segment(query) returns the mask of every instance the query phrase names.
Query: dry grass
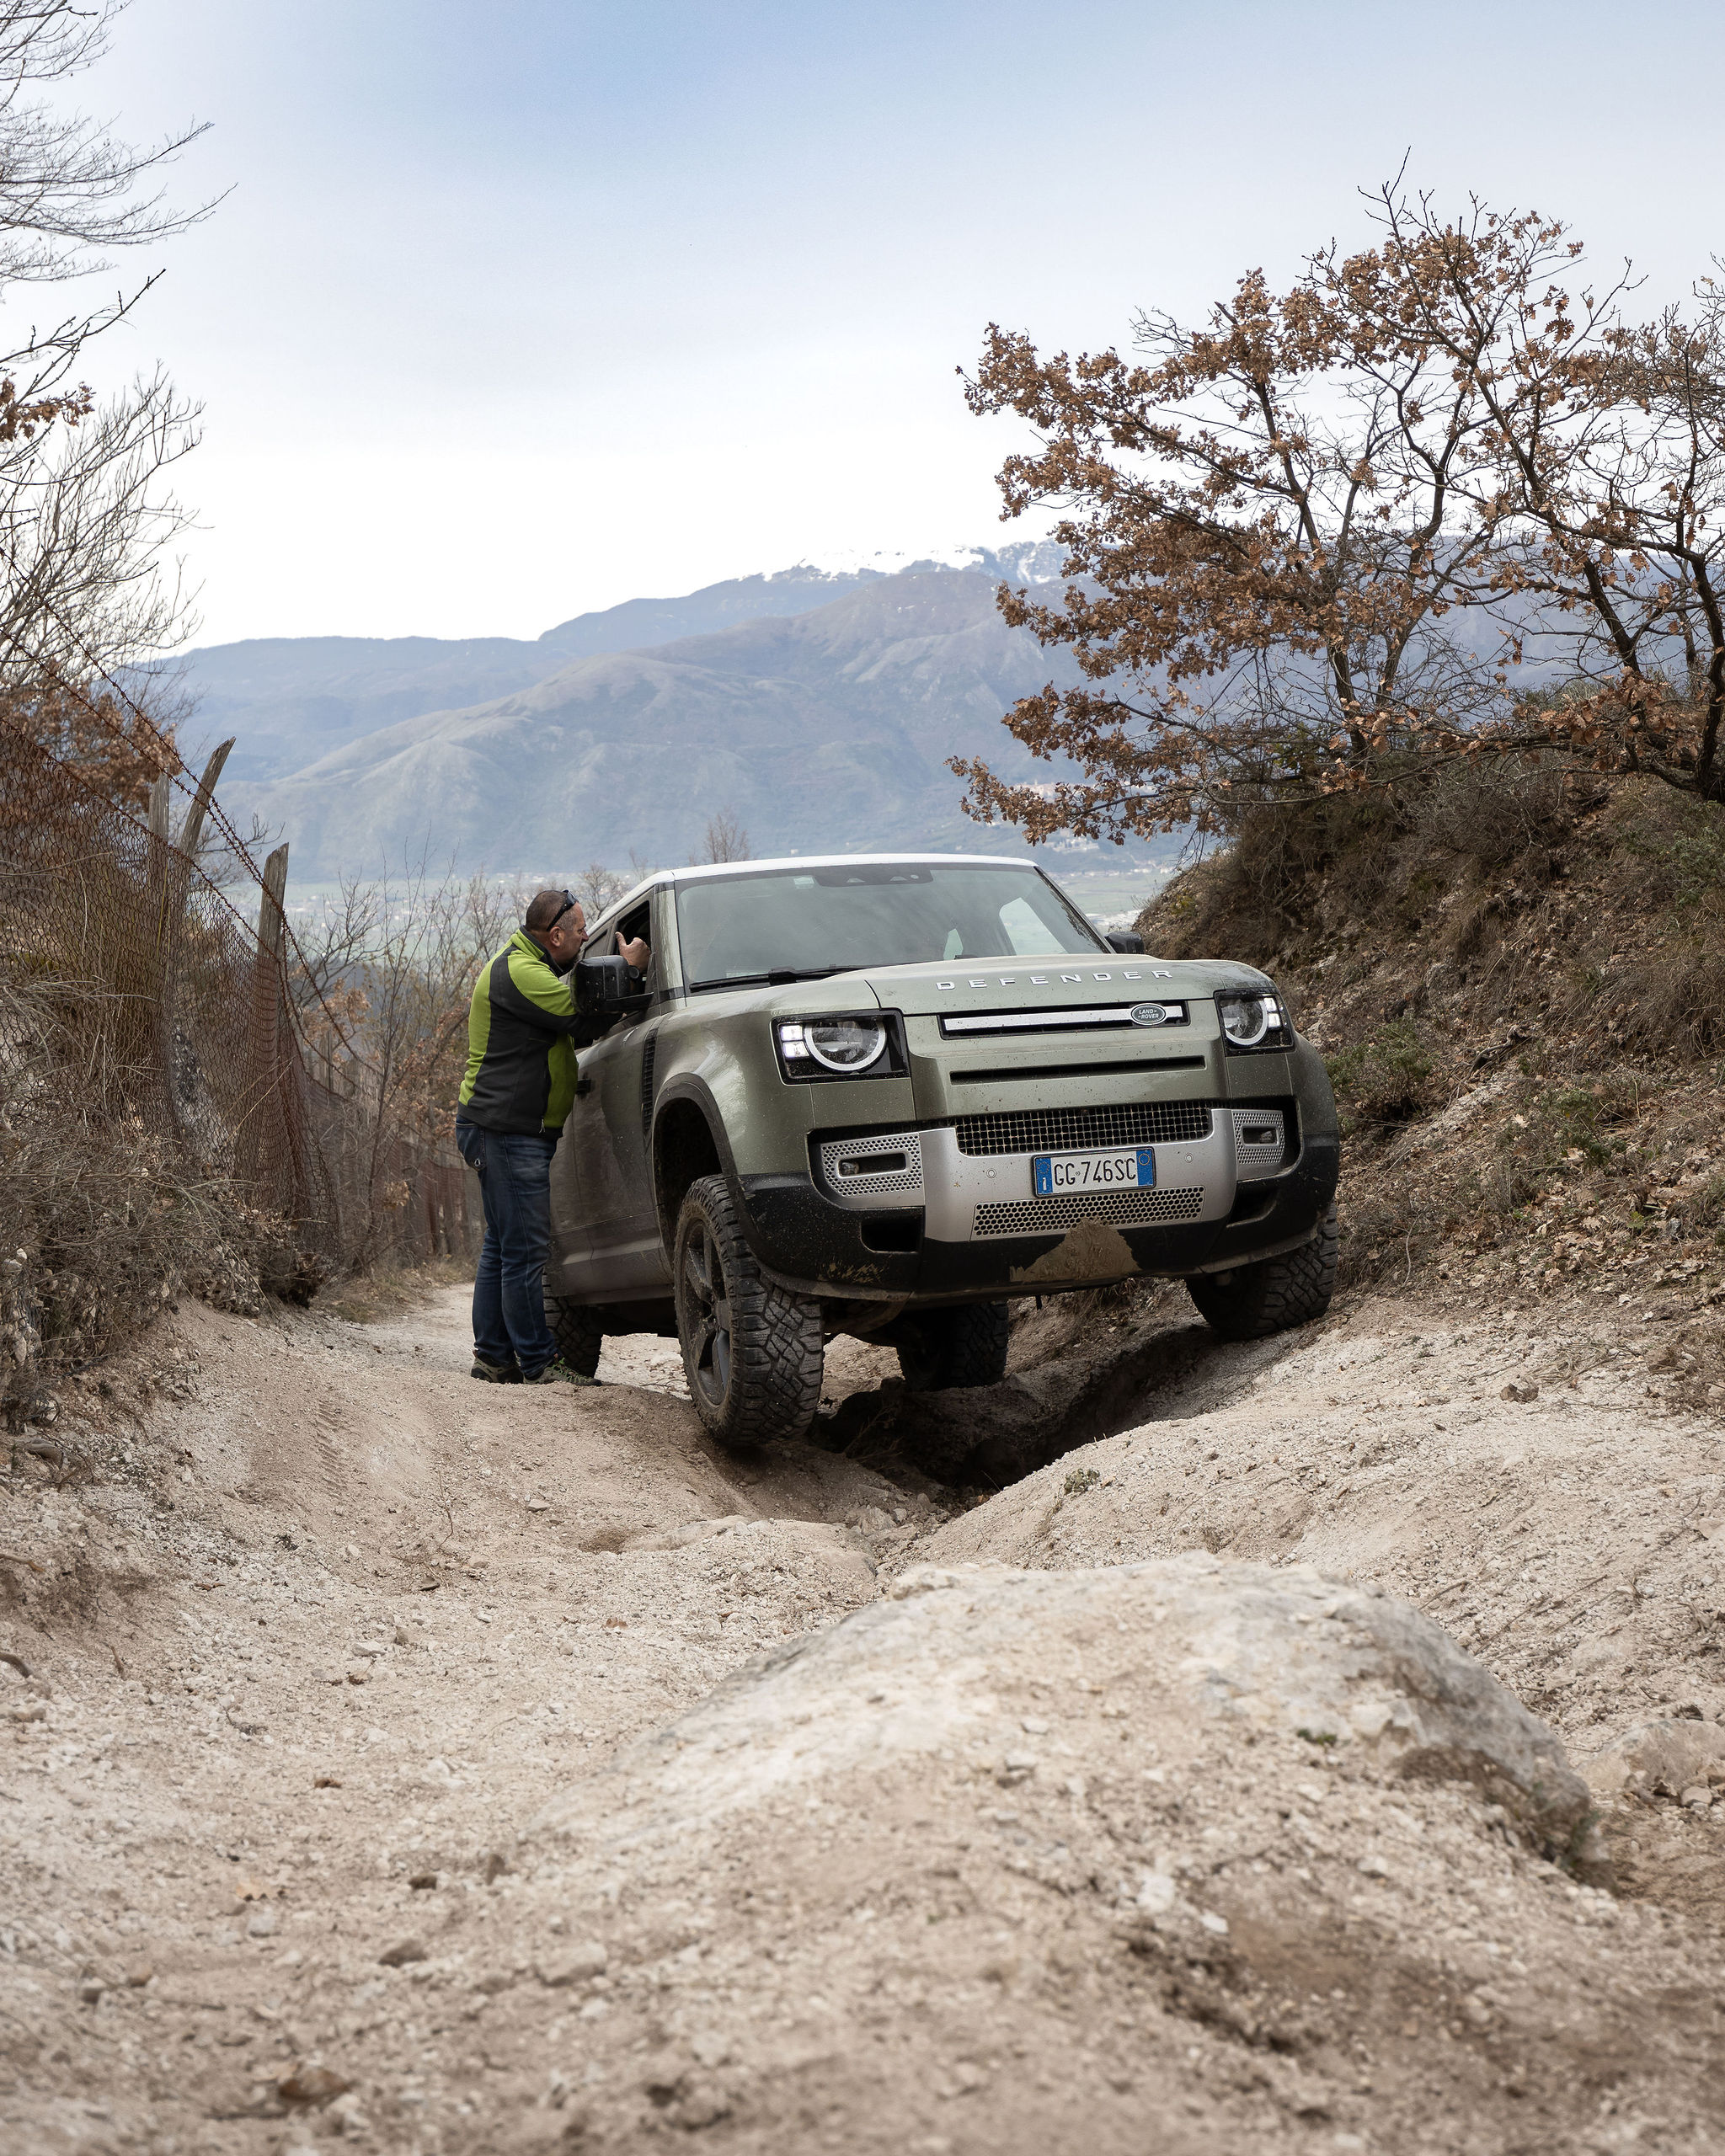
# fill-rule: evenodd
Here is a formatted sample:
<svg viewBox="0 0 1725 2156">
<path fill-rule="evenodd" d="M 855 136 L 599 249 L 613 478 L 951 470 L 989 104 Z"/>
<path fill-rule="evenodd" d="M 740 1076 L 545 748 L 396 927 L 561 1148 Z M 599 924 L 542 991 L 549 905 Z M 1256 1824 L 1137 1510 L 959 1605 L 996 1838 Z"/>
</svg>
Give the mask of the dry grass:
<svg viewBox="0 0 1725 2156">
<path fill-rule="evenodd" d="M 317 1295 L 315 1308 L 319 1311 L 357 1324 L 387 1322 L 424 1305 L 437 1290 L 473 1279 L 473 1263 L 465 1259 L 441 1257 L 409 1267 L 380 1269 L 367 1276 L 344 1278 L 326 1284 Z"/>
</svg>

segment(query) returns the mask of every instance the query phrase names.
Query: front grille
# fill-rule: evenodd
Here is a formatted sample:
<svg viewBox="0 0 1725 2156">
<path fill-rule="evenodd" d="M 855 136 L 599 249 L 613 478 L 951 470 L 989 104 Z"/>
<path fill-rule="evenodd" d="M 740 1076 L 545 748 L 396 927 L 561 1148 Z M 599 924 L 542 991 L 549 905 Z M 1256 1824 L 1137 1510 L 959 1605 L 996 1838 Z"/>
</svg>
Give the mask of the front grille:
<svg viewBox="0 0 1725 2156">
<path fill-rule="evenodd" d="M 1210 1136 L 1212 1110 L 1209 1102 L 1173 1102 L 1042 1110 L 1007 1111 L 962 1117 L 956 1121 L 955 1134 L 959 1151 L 971 1155 L 1028 1153 L 1200 1140 Z"/>
<path fill-rule="evenodd" d="M 991 1033 L 1010 1034 L 1135 1025 L 1134 1011 L 1156 1011 L 1164 1015 L 1141 1022 L 1146 1025 L 1184 1024 L 1189 1022 L 1185 1002 L 1157 1003 L 1142 1000 L 1136 1003 L 1046 1009 L 1033 1009 L 941 1017 L 941 1033 L 949 1038 Z"/>
<path fill-rule="evenodd" d="M 980 1205 L 974 1209 L 972 1234 L 978 1238 L 1064 1232 L 1087 1218 L 1119 1225 L 1194 1219 L 1201 1211 L 1204 1193 L 1199 1188 L 1155 1188 L 1036 1199 Z"/>
</svg>

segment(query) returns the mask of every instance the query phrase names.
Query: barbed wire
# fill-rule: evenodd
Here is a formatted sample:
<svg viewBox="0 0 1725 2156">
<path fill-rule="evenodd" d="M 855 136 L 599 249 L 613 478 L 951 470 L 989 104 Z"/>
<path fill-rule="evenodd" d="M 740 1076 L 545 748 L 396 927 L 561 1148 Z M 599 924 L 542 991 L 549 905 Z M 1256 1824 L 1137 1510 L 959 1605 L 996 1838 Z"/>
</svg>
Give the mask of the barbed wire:
<svg viewBox="0 0 1725 2156">
<path fill-rule="evenodd" d="M 227 847 L 275 906 L 285 940 L 291 947 L 302 975 L 347 1054 L 361 1067 L 381 1077 L 379 1067 L 356 1047 L 324 995 L 282 904 L 270 893 L 267 881 L 237 830 L 216 801 L 212 789 L 205 803 L 205 813 L 227 841 Z M 95 656 L 75 630 L 47 600 L 40 600 L 40 607 L 83 657 L 94 675 L 106 684 L 162 753 L 163 774 L 190 802 L 198 798 L 199 785 L 187 782 L 189 769 L 177 746 Z M 10 648 L 54 680 L 56 688 L 70 696 L 116 741 L 126 743 L 125 730 L 114 727 L 99 704 L 47 660 L 23 644 L 15 633 L 7 633 Z M 187 861 L 213 892 L 220 890 L 190 857 L 168 842 L 169 850 Z M 109 802 L 109 805 L 142 830 L 148 829 L 121 805 Z M 223 894 L 223 900 L 249 935 L 252 928 Z M 289 998 L 291 1022 L 304 1034 L 300 1014 Z M 87 791 L 98 792 L 60 759 L 56 759 Z"/>
</svg>

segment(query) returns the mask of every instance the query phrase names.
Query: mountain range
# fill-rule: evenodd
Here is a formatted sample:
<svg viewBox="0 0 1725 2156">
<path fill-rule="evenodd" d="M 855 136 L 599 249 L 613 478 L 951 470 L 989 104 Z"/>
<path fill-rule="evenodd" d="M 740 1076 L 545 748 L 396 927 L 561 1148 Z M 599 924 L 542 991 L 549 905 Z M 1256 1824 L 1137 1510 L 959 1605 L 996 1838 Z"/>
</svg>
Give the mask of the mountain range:
<svg viewBox="0 0 1725 2156">
<path fill-rule="evenodd" d="M 200 733 L 212 739 L 238 737 L 227 768 L 229 779 L 270 780 L 294 773 L 334 749 L 397 722 L 430 712 L 461 710 L 531 686 L 583 657 L 656 646 L 766 616 L 794 615 L 831 602 L 868 581 L 867 574 L 836 573 L 801 566 L 774 574 L 735 579 L 671 599 L 638 599 L 571 618 L 534 639 L 340 637 L 254 639 L 194 651 L 174 669 L 195 698 Z"/>
<path fill-rule="evenodd" d="M 196 715 L 186 738 L 238 735 L 222 792 L 230 814 L 256 818 L 289 838 L 296 882 L 383 872 L 420 858 L 462 871 L 576 873 L 589 862 L 684 861 L 700 852 L 709 819 L 724 810 L 747 830 L 754 854 L 884 848 L 1017 849 L 1016 833 L 985 833 L 963 816 L 949 755 L 980 754 L 1014 776 L 1046 777 L 1000 723 L 1014 701 L 1070 666 L 1001 620 L 995 600 L 1000 581 L 1043 582 L 1059 573 L 1056 550 L 1032 547 L 888 570 L 796 568 L 575 616 L 537 638 L 259 639 L 193 652 L 179 666 Z"/>
</svg>

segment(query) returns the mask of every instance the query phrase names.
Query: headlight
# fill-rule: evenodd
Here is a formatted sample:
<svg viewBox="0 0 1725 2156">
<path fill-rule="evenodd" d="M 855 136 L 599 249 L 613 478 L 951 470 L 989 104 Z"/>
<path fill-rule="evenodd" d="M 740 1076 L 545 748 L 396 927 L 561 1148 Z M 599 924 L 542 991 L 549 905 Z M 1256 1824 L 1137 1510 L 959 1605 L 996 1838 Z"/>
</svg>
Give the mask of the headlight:
<svg viewBox="0 0 1725 2156">
<path fill-rule="evenodd" d="M 890 1067 L 882 1062 L 889 1036 L 885 1021 L 861 1016 L 841 1017 L 778 1022 L 776 1031 L 781 1063 L 788 1076 L 813 1077 L 823 1072 L 839 1076 L 873 1075 Z"/>
<path fill-rule="evenodd" d="M 1293 1043 L 1292 1026 L 1277 994 L 1231 992 L 1219 993 L 1216 1000 L 1224 1038 L 1229 1049 L 1243 1052 L 1286 1049 Z"/>
</svg>

